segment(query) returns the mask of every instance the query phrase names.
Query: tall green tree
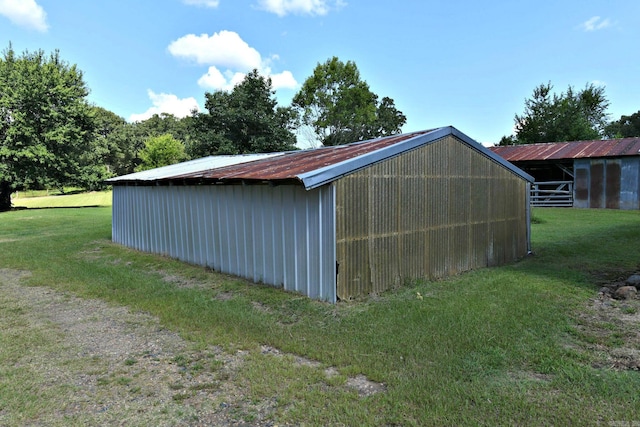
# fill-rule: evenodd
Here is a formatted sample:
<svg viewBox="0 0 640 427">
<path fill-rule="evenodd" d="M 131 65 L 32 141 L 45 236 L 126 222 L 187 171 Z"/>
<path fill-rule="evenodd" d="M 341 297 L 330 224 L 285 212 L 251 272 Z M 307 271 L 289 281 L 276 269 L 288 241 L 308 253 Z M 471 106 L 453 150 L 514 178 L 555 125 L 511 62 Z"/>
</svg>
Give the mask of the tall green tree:
<svg viewBox="0 0 640 427">
<path fill-rule="evenodd" d="M 128 141 L 116 137 L 127 124 L 125 119 L 110 111 L 102 107 L 94 106 L 92 109 L 96 124 L 94 145 L 99 163 L 104 165 L 110 174 L 115 175 L 119 174 L 122 168 L 122 164 L 126 156 Z"/>
<path fill-rule="evenodd" d="M 145 143 L 151 138 L 159 137 L 168 134 L 178 141 L 188 141 L 191 137 L 189 132 L 191 128 L 189 124 L 193 117 L 180 118 L 168 113 L 156 114 L 146 120 L 132 123 L 128 123 L 125 119 L 112 112 L 100 107 L 93 108 L 97 123 L 95 149 L 99 156 L 101 164 L 105 165 L 111 175 L 122 175 L 134 172 L 142 163 L 141 153 L 145 148 Z"/>
<path fill-rule="evenodd" d="M 407 122 L 404 114 L 396 108 L 393 99 L 385 96 L 380 103 L 376 94 L 371 91 L 366 81 L 362 80 L 357 65 L 353 61 L 342 62 L 336 56 L 319 65 L 314 69 L 313 75 L 306 79 L 301 89 L 293 98 L 293 105 L 301 115 L 303 124 L 311 127 L 314 131 L 316 140 L 326 146 L 338 145 L 376 137 L 400 133 L 402 126 Z"/>
<path fill-rule="evenodd" d="M 127 124 L 123 130 L 118 134 L 113 136 L 120 140 L 124 139 L 127 144 L 127 150 L 125 160 L 125 165 L 128 169 L 123 173 L 129 173 L 129 170 L 138 169 L 143 161 L 141 154 L 150 138 L 154 138 L 166 135 L 170 135 L 175 139 L 186 145 L 191 138 L 189 123 L 192 117 L 180 118 L 168 113 L 155 114 L 146 120 Z"/>
<path fill-rule="evenodd" d="M 142 163 L 135 169 L 141 171 L 178 163 L 186 159 L 185 147 L 183 143 L 177 140 L 170 134 L 163 135 L 149 138 L 145 143 L 145 148 L 140 152 L 140 156 Z"/>
<path fill-rule="evenodd" d="M 146 120 L 134 123 L 138 133 L 146 138 L 160 136 L 166 134 L 170 134 L 176 139 L 184 142 L 188 141 L 190 137 L 189 124 L 191 117 L 179 118 L 172 114 L 168 113 L 163 113 L 159 114 L 155 114 Z"/>
<path fill-rule="evenodd" d="M 628 116 L 623 114 L 620 119 L 612 122 L 606 127 L 606 135 L 611 138 L 640 137 L 640 111 Z"/>
<path fill-rule="evenodd" d="M 534 90 L 531 98 L 525 99 L 525 106 L 523 114 L 516 114 L 514 119 L 515 125 L 515 135 L 511 137 L 503 137 L 499 145 L 518 144 L 526 144 L 544 142 L 556 142 L 595 139 L 603 137 L 607 123 L 607 115 L 606 111 L 609 105 L 603 87 L 598 87 L 588 83 L 582 91 L 575 91 L 570 85 L 566 91 L 559 94 L 553 92 L 553 87 L 550 83 L 538 85 Z"/>
<path fill-rule="evenodd" d="M 95 162 L 92 145 L 95 134 L 95 123 L 91 108 L 86 99 L 88 92 L 82 73 L 75 65 L 70 65 L 61 59 L 58 50 L 48 56 L 41 50 L 17 55 L 10 44 L 0 58 L 0 212 L 11 208 L 10 194 L 17 189 L 39 187 L 62 187 L 66 185 L 77 185 L 87 187 L 98 185 L 107 174 L 106 169 Z"/>
<path fill-rule="evenodd" d="M 220 154 L 239 154 L 295 150 L 296 139 L 294 133 L 296 122 L 295 112 L 289 107 L 278 107 L 271 80 L 260 75 L 257 70 L 253 70 L 230 92 L 206 93 L 205 113 L 195 113 L 187 124 L 190 138 L 187 144 L 187 151 L 192 158 Z"/>
</svg>

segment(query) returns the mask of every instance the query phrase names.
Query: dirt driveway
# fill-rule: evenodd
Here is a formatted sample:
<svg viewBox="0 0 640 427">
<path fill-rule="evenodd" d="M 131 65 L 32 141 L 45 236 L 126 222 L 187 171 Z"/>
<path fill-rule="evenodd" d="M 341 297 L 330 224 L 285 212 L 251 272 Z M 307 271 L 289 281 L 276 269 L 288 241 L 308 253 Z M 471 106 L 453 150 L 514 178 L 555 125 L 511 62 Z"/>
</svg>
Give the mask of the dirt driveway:
<svg viewBox="0 0 640 427">
<path fill-rule="evenodd" d="M 0 333 L 27 338 L 23 352 L 15 356 L 13 365 L 5 368 L 8 373 L 29 370 L 28 381 L 13 386 L 36 396 L 39 404 L 30 405 L 28 401 L 0 408 L 0 425 L 152 425 L 156 426 L 261 425 L 275 425 L 272 419 L 276 404 L 275 397 L 259 401 L 247 398 L 246 388 L 251 385 L 234 380 L 250 352 L 242 350 L 225 350 L 217 346 L 197 347 L 177 334 L 162 328 L 157 319 L 147 314 L 131 312 L 126 308 L 109 305 L 99 300 L 82 299 L 46 288 L 26 286 L 20 283 L 30 273 L 0 268 Z M 344 385 L 365 396 L 382 391 L 385 387 L 357 375 Z M 324 371 L 328 377 L 336 373 L 335 368 L 323 368 L 320 363 L 300 357 L 293 357 L 294 362 Z M 257 351 L 277 357 L 286 356 L 275 348 L 263 346 Z"/>
</svg>

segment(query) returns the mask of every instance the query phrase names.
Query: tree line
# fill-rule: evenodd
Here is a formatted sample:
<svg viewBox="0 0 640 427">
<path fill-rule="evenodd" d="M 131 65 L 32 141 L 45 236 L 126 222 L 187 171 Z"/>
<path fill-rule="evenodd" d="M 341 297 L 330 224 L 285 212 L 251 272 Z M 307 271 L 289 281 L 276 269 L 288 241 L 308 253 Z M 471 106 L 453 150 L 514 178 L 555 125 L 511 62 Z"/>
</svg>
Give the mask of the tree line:
<svg viewBox="0 0 640 427">
<path fill-rule="evenodd" d="M 92 190 L 102 188 L 106 178 L 211 155 L 240 154 L 296 150 L 296 132 L 305 126 L 316 145 L 335 145 L 399 133 L 407 120 L 391 98 L 385 97 L 380 101 L 361 77 L 355 63 L 341 61 L 335 57 L 317 65 L 313 75 L 306 80 L 290 106 L 279 106 L 270 79 L 253 70 L 229 92 L 205 92 L 205 110 L 183 118 L 167 114 L 159 114 L 141 122 L 131 123 L 107 109 L 90 104 L 87 99 L 89 91 L 80 69 L 65 62 L 57 51 L 47 55 L 41 50 L 17 55 L 10 44 L 0 58 L 0 212 L 11 209 L 11 194 L 17 190 L 74 187 Z"/>
<path fill-rule="evenodd" d="M 390 97 L 380 97 L 372 91 L 353 61 L 344 62 L 335 57 L 317 65 L 288 106 L 278 105 L 270 79 L 253 70 L 229 92 L 205 92 L 205 110 L 182 118 L 167 114 L 159 114 L 141 122 L 131 123 L 107 109 L 88 103 L 89 90 L 78 67 L 65 62 L 57 51 L 47 55 L 42 50 L 17 54 L 10 44 L 0 57 L 0 212 L 11 209 L 11 194 L 17 190 L 74 187 L 92 190 L 103 188 L 107 178 L 205 156 L 296 150 L 297 135 L 305 134 L 315 145 L 332 146 L 400 133 L 407 119 Z M 515 133 L 500 140 L 499 145 L 634 136 L 640 136 L 640 111 L 608 123 L 606 111 L 609 105 L 603 88 L 589 85 L 579 92 L 571 87 L 559 94 L 553 92 L 553 86 L 549 83 L 536 87 L 531 98 L 525 100 L 524 113 L 515 115 Z"/>
</svg>

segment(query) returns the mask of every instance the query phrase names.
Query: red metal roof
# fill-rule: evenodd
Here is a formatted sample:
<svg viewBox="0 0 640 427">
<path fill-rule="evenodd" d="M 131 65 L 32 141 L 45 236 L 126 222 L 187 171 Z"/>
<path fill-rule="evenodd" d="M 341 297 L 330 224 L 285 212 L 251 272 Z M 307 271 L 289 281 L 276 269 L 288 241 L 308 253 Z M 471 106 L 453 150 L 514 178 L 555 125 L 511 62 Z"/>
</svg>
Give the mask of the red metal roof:
<svg viewBox="0 0 640 427">
<path fill-rule="evenodd" d="M 636 156 L 640 155 L 640 138 L 636 137 L 632 138 L 628 138 L 605 140 L 576 141 L 570 142 L 529 144 L 505 146 L 488 147 L 490 150 L 509 161 L 529 161 L 552 160 L 584 158 L 614 157 L 627 156 Z"/>
<path fill-rule="evenodd" d="M 296 179 L 304 173 L 340 163 L 378 150 L 432 131 L 422 131 L 413 133 L 398 135 L 344 145 L 297 151 L 283 153 L 282 155 L 256 161 L 214 169 L 174 176 L 171 179 L 190 179 L 199 178 L 209 180 L 228 180 L 232 179 L 245 180 L 262 180 L 266 181 Z"/>
</svg>

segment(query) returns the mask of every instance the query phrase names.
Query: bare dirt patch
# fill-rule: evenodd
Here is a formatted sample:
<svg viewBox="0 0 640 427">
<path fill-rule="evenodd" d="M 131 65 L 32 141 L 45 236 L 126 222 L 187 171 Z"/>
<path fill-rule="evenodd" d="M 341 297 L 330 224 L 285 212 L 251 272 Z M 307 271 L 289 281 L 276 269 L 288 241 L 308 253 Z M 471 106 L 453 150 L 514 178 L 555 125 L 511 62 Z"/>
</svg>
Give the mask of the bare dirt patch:
<svg viewBox="0 0 640 427">
<path fill-rule="evenodd" d="M 583 347 L 596 355 L 595 367 L 619 370 L 640 370 L 640 298 L 634 294 L 626 299 L 616 299 L 616 291 L 627 285 L 624 279 L 632 274 L 626 273 L 601 281 L 602 287 L 595 298 L 591 299 L 587 307 L 577 317 L 577 332 Z"/>
<path fill-rule="evenodd" d="M 386 387 L 384 384 L 372 381 L 363 375 L 359 375 L 347 379 L 346 386 L 356 390 L 361 397 L 368 396 L 385 391 Z M 299 356 L 294 356 L 294 364 L 301 366 L 305 366 L 317 368 L 321 368 L 323 366 L 320 362 Z M 261 349 L 262 354 L 267 354 L 279 357 L 284 357 L 286 354 L 274 347 L 263 345 Z M 339 375 L 339 371 L 333 367 L 324 368 L 324 375 L 329 378 Z"/>
<path fill-rule="evenodd" d="M 0 268 L 0 299 L 16 309 L 32 328 L 46 329 L 53 343 L 54 352 L 49 346 L 42 350 L 35 344 L 19 357 L 12 369 L 25 368 L 32 372 L 41 394 L 49 397 L 49 406 L 40 410 L 29 420 L 23 420 L 19 414 L 0 408 L 0 425 L 88 425 L 274 425 L 273 416 L 276 410 L 275 396 L 260 400 L 248 399 L 247 385 L 235 379 L 249 352 L 245 350 L 225 350 L 214 345 L 197 348 L 177 334 L 163 328 L 155 317 L 142 313 L 133 313 L 125 308 L 111 305 L 99 300 L 90 300 L 64 294 L 45 287 L 30 287 L 20 283 L 29 273 Z M 384 391 L 384 386 L 370 381 L 363 376 L 348 379 L 344 387 L 355 388 L 361 397 Z M 293 363 L 323 369 L 319 362 L 293 355 Z M 276 355 L 287 355 L 272 347 L 261 347 L 260 352 Z M 338 371 L 334 367 L 323 370 L 327 377 Z M 242 416 L 248 413 L 252 414 L 249 424 Z"/>
</svg>

